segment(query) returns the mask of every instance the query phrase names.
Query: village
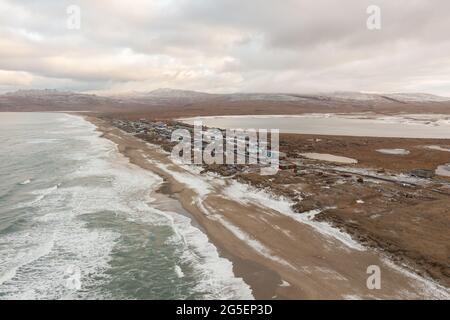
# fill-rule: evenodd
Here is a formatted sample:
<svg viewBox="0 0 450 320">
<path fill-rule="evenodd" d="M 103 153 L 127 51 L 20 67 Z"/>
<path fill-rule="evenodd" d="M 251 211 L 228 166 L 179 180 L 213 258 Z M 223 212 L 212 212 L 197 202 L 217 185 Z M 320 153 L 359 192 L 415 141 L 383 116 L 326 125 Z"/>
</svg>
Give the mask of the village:
<svg viewBox="0 0 450 320">
<path fill-rule="evenodd" d="M 207 161 L 202 157 L 208 146 L 210 138 L 204 126 L 201 131 L 200 146 L 195 142 L 190 144 L 192 137 L 198 135 L 194 126 L 176 121 L 152 122 L 145 119 L 141 119 L 137 121 L 114 120 L 112 124 L 126 132 L 146 141 L 160 145 L 165 151 L 170 152 L 177 144 L 173 137 L 175 132 L 187 132 L 184 135 L 188 137 L 190 150 L 189 163 L 205 166 L 206 170 L 210 166 L 223 165 L 227 176 L 239 172 L 255 172 L 259 167 L 268 165 L 276 161 L 277 168 L 281 170 L 293 170 L 296 172 L 300 170 L 300 166 L 293 162 L 294 159 L 288 159 L 285 152 L 280 152 L 277 145 L 277 150 L 271 150 L 271 144 L 256 137 L 254 141 L 247 135 L 232 137 L 227 137 L 226 130 L 220 129 L 216 129 L 223 140 L 220 144 L 221 148 L 217 155 L 213 149 L 211 156 L 215 161 Z M 226 156 L 223 146 L 228 146 L 231 142 L 233 157 Z M 196 157 L 199 153 L 201 157 Z"/>
<path fill-rule="evenodd" d="M 450 194 L 450 178 L 437 176 L 432 168 L 441 161 L 434 153 L 431 158 L 436 164 L 423 162 L 420 158 L 411 160 L 397 156 L 398 161 L 384 161 L 387 156 L 377 152 L 358 152 L 359 149 L 375 149 L 382 145 L 398 145 L 407 144 L 404 148 L 411 148 L 417 144 L 417 140 L 391 139 L 367 139 L 345 137 L 286 135 L 280 134 L 279 169 L 275 175 L 267 176 L 260 174 L 261 164 L 201 164 L 200 174 L 212 174 L 237 181 L 268 192 L 288 200 L 291 204 L 293 211 L 304 215 L 304 221 L 310 219 L 331 224 L 346 232 L 365 246 L 381 249 L 399 263 L 411 266 L 422 274 L 447 283 L 447 268 L 442 261 L 446 260 L 445 253 L 436 250 L 443 244 L 438 232 L 429 246 L 437 248 L 424 253 L 418 240 L 422 237 L 422 230 L 415 225 L 419 221 L 425 221 L 424 214 L 437 228 L 446 228 L 437 222 L 448 213 L 448 198 Z M 193 126 L 176 121 L 163 121 L 110 119 L 112 125 L 169 153 L 177 142 L 171 142 L 172 132 L 177 129 L 186 130 L 193 136 Z M 362 161 L 342 156 L 344 152 Z M 340 156 L 329 155 L 324 152 L 340 153 Z M 431 140 L 426 143 L 437 143 Z"/>
<path fill-rule="evenodd" d="M 172 120 L 170 121 L 152 121 L 144 119 L 138 120 L 113 120 L 112 124 L 118 128 L 141 139 L 158 145 L 167 152 L 171 152 L 173 147 L 178 143 L 171 139 L 175 131 L 186 130 L 191 138 L 195 136 L 194 126 L 189 124 Z M 199 151 L 203 153 L 208 145 L 207 139 L 202 139 L 202 145 L 201 150 L 195 149 L 198 146 L 192 142 L 191 149 L 191 163 L 204 166 L 206 171 L 217 171 L 228 176 L 238 173 L 247 172 L 245 173 L 256 172 L 260 166 L 267 165 L 267 161 L 261 159 L 261 150 L 256 150 L 259 146 L 253 146 L 249 138 L 244 141 L 245 151 L 240 150 L 237 146 L 237 140 L 233 151 L 236 157 L 231 162 L 226 159 L 225 154 L 220 154 L 223 159 L 214 163 L 201 162 L 195 161 L 194 157 L 195 153 Z M 311 169 L 318 168 L 317 163 L 333 163 L 333 165 L 358 163 L 352 159 L 322 154 L 306 153 L 295 154 L 288 151 L 291 149 L 288 143 L 281 141 L 280 148 L 284 151 L 270 151 L 270 147 L 265 146 L 266 157 L 270 159 L 276 157 L 278 161 L 279 169 L 283 171 L 290 171 L 299 176 L 307 173 L 307 169 Z M 403 184 L 409 184 L 414 185 L 415 178 L 420 179 L 431 179 L 435 177 L 435 171 L 428 169 L 417 168 L 412 170 L 406 175 L 397 176 L 392 174 L 386 174 L 386 170 L 380 169 L 373 173 L 361 171 L 357 180 L 361 182 L 364 177 Z M 226 137 L 226 130 L 217 128 L 224 138 L 223 145 L 225 146 L 230 139 Z M 205 136 L 208 128 L 203 127 L 203 136 Z M 325 170 L 323 166 L 319 166 L 321 170 Z M 259 145 L 264 144 L 259 140 Z M 312 157 L 307 155 L 317 155 Z M 221 171 L 217 168 L 221 166 Z M 335 170 L 341 172 L 344 170 Z"/>
<path fill-rule="evenodd" d="M 235 159 L 242 159 L 234 164 L 225 161 L 217 163 L 196 162 L 194 158 L 196 145 L 192 144 L 189 156 L 190 163 L 200 166 L 202 175 L 209 172 L 218 174 L 224 177 L 230 177 L 257 187 L 268 189 L 275 193 L 293 200 L 297 211 L 302 212 L 327 207 L 331 207 L 347 198 L 346 205 L 365 203 L 363 198 L 368 196 L 372 198 L 374 194 L 383 202 L 392 204 L 393 195 L 399 195 L 398 204 L 414 199 L 424 198 L 428 199 L 437 194 L 450 196 L 450 179 L 436 177 L 434 170 L 417 168 L 406 172 L 400 172 L 382 167 L 377 168 L 362 166 L 354 159 L 319 153 L 311 153 L 311 145 L 305 145 L 307 153 L 295 151 L 296 146 L 287 139 L 281 139 L 279 149 L 276 154 L 278 167 L 275 174 L 268 176 L 261 174 L 261 167 L 267 167 L 267 159 L 252 159 L 251 145 L 246 141 L 244 154 L 235 147 L 234 151 Z M 194 126 L 176 121 L 150 121 L 143 118 L 137 121 L 125 120 L 113 120 L 112 124 L 118 128 L 138 138 L 159 146 L 169 154 L 177 143 L 172 140 L 172 133 L 176 130 L 184 130 L 194 137 Z M 209 143 L 203 140 L 201 151 L 204 151 Z M 323 139 L 307 139 L 309 143 Z M 345 193 L 346 188 L 350 194 Z M 342 194 L 346 196 L 337 196 Z"/>
</svg>

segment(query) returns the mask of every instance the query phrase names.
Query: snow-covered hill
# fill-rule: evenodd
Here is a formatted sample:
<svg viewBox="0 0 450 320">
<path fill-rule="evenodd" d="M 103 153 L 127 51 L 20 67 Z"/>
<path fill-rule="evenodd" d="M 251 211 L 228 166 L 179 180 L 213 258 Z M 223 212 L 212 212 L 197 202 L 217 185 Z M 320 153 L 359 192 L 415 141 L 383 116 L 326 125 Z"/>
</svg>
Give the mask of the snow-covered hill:
<svg viewBox="0 0 450 320">
<path fill-rule="evenodd" d="M 97 95 L 55 90 L 22 90 L 0 95 L 0 111 L 25 110 L 97 110 L 115 110 L 122 111 L 126 108 L 137 110 L 144 110 L 155 107 L 180 106 L 200 106 L 204 108 L 220 108 L 232 105 L 237 105 L 241 102 L 247 106 L 255 107 L 260 106 L 285 106 L 311 108 L 315 110 L 319 108 L 327 108 L 331 110 L 346 107 L 355 110 L 367 109 L 375 112 L 379 108 L 391 108 L 403 109 L 413 105 L 417 106 L 423 104 L 434 105 L 445 111 L 446 103 L 450 103 L 450 98 L 420 93 L 398 93 L 392 94 L 349 92 L 315 93 L 302 94 L 292 93 L 247 93 L 215 94 L 193 91 L 164 88 L 146 92 L 131 92 L 114 95 Z"/>
</svg>

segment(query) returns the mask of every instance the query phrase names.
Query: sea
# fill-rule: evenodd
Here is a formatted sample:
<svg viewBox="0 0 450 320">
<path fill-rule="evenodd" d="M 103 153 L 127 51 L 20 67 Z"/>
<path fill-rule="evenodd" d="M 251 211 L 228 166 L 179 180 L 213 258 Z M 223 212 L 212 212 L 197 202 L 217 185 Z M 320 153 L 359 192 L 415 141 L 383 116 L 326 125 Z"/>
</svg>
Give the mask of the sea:
<svg viewBox="0 0 450 320">
<path fill-rule="evenodd" d="M 251 289 L 242 279 L 234 275 L 232 263 L 223 257 L 201 229 L 184 210 L 171 204 L 174 200 L 157 193 L 163 182 L 161 177 L 133 165 L 120 153 L 114 143 L 102 137 L 94 125 L 78 116 L 61 113 L 0 113 L 0 299 L 252 299 Z"/>
</svg>

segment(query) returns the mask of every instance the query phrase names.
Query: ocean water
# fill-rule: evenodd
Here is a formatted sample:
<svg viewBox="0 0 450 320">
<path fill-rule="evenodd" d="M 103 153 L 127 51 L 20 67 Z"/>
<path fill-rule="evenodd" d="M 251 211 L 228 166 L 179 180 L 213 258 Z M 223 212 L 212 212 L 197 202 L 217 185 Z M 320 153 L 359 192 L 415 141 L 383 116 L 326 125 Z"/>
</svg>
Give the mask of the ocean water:
<svg viewBox="0 0 450 320">
<path fill-rule="evenodd" d="M 196 227 L 186 213 L 167 204 L 163 196 L 154 194 L 163 181 L 160 177 L 132 165 L 117 150 L 115 144 L 101 137 L 93 125 L 77 116 L 53 113 L 0 113 L 0 299 L 203 299 L 252 298 L 251 291 L 243 280 L 234 276 L 231 262 L 221 257 L 204 233 Z"/>
</svg>

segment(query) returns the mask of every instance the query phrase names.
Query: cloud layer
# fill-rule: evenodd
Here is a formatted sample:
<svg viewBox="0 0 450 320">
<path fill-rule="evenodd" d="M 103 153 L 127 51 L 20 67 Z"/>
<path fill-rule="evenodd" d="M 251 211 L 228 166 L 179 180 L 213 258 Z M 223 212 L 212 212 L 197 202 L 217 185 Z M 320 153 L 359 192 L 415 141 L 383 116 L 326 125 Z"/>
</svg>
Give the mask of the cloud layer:
<svg viewBox="0 0 450 320">
<path fill-rule="evenodd" d="M 0 0 L 0 91 L 9 91 L 21 88 L 57 88 L 81 91 L 108 91 L 150 90 L 160 87 L 169 87 L 216 92 L 250 91 L 257 92 L 296 92 L 330 91 L 427 92 L 450 96 L 450 18 L 450 2 L 446 0 L 346 0 L 282 0 L 136 0 L 130 1 L 108 0 L 16 1 Z M 366 29 L 367 6 L 377 4 L 381 9 L 381 30 L 373 31 Z M 78 5 L 81 10 L 81 30 L 67 29 L 67 8 L 71 5 Z"/>
</svg>

